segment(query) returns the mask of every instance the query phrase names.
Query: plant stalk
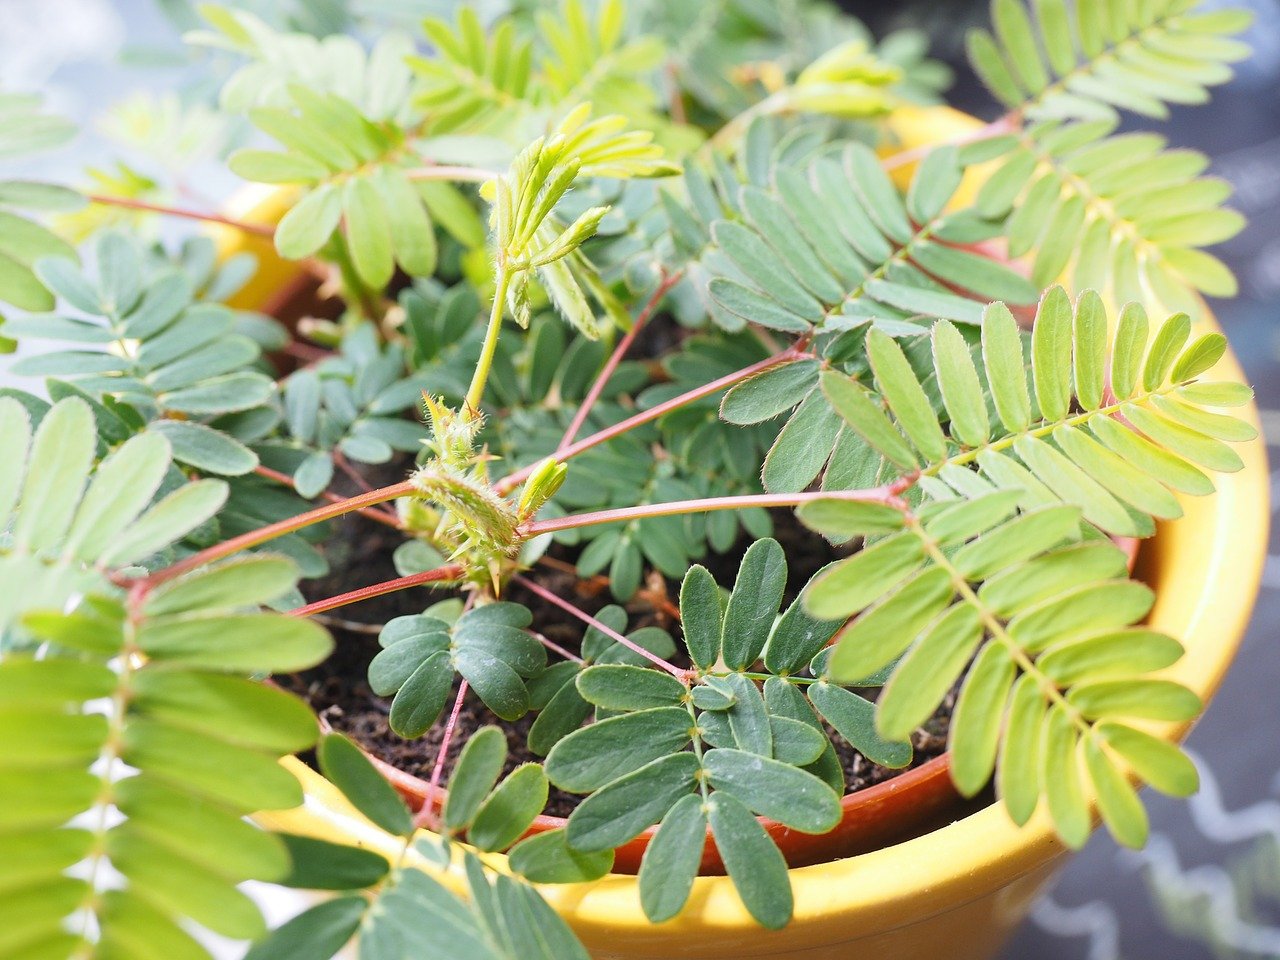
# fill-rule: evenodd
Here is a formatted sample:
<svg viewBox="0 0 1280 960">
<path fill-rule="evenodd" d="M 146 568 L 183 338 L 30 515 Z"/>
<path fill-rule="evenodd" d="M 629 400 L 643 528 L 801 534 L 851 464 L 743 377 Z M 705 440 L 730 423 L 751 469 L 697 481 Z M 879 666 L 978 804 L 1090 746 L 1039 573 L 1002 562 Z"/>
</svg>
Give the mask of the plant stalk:
<svg viewBox="0 0 1280 960">
<path fill-rule="evenodd" d="M 404 481 L 357 496 L 345 499 L 245 533 L 202 550 L 166 568 L 156 571 L 145 579 L 148 589 L 152 588 L 211 562 L 321 522 L 415 493 L 411 482 Z"/>
<path fill-rule="evenodd" d="M 155 213 L 175 217 L 219 224 L 233 228 L 255 236 L 271 239 L 274 235 L 274 228 L 264 225 L 249 223 L 233 219 L 214 213 L 207 213 L 184 208 L 173 207 L 130 198 L 98 194 L 85 194 L 85 198 L 91 203 Z"/>
<path fill-rule="evenodd" d="M 398 518 L 393 514 L 373 508 L 363 508 L 356 511 L 365 517 L 396 529 L 401 529 L 401 524 Z M 258 475 L 290 487 L 294 487 L 292 478 L 282 472 L 260 465 L 253 470 Z M 343 503 L 346 498 L 327 490 L 322 492 L 321 497 L 331 503 Z"/>
<path fill-rule="evenodd" d="M 453 738 L 464 700 L 469 688 L 468 681 L 464 679 L 460 682 L 457 695 L 444 731 L 433 768 L 428 791 L 422 806 L 414 820 L 415 827 L 431 826 L 436 818 L 435 804 L 439 803 L 441 815 L 443 811 L 443 803 L 440 799 L 440 788 L 445 760 Z"/>
<path fill-rule="evenodd" d="M 556 451 L 557 458 L 576 438 L 594 405 L 623 358 L 664 297 L 679 282 L 685 270 L 681 269 L 664 278 L 635 319 L 631 328 L 621 339 L 577 410 Z"/>
<path fill-rule="evenodd" d="M 836 500 L 881 503 L 901 509 L 905 507 L 898 495 L 916 479 L 912 477 L 879 487 L 853 491 L 820 491 L 790 494 L 764 494 L 694 499 L 605 510 L 529 522 L 521 531 L 530 537 L 590 526 L 678 514 L 754 508 L 787 508 L 818 500 Z"/>
<path fill-rule="evenodd" d="M 688 678 L 689 673 L 639 645 L 553 592 L 522 576 L 517 575 L 513 580 L 543 599 L 559 607 L 583 622 L 601 631 L 615 641 L 651 662 L 683 682 Z"/>
<path fill-rule="evenodd" d="M 468 182 L 484 182 L 498 178 L 502 173 L 489 170 L 458 165 L 428 165 L 408 171 L 407 176 L 410 180 L 422 181 L 445 180 Z"/>
<path fill-rule="evenodd" d="M 557 461 L 567 460 L 586 450 L 612 439 L 681 407 L 784 363 L 812 358 L 812 354 L 792 346 L 754 364 L 650 408 L 559 450 L 556 454 Z M 505 494 L 528 478 L 538 464 L 534 463 L 497 481 L 493 487 L 498 494 Z"/>
<path fill-rule="evenodd" d="M 504 311 L 506 297 L 511 278 L 505 263 L 500 264 L 492 306 L 481 354 L 476 366 L 466 398 L 466 406 L 469 410 L 478 412 L 498 342 Z"/>
<path fill-rule="evenodd" d="M 378 583 L 314 602 L 290 611 L 288 615 L 296 617 L 306 617 L 419 585 L 460 579 L 464 574 L 464 568 L 459 564 L 449 564 L 434 569 Z"/>
</svg>

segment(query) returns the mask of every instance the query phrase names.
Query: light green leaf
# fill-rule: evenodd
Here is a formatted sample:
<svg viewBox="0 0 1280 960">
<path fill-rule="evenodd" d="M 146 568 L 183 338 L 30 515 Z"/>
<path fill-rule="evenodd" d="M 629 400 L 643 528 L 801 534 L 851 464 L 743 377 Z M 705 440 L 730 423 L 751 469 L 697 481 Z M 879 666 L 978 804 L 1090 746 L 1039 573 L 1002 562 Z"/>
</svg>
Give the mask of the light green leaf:
<svg viewBox="0 0 1280 960">
<path fill-rule="evenodd" d="M 520 841 L 509 851 L 509 862 L 512 870 L 534 883 L 566 883 L 589 882 L 600 878 L 610 871 L 614 860 L 614 851 L 610 849 L 593 852 L 580 851 L 568 845 L 566 829 L 556 829 L 532 835 Z"/>
</svg>

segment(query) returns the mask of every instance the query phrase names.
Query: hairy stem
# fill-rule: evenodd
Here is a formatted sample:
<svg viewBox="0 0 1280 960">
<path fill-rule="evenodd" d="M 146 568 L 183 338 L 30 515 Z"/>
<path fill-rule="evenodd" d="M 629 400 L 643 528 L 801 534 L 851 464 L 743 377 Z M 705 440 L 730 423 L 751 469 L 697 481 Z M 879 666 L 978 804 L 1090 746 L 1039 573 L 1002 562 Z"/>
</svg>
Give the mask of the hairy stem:
<svg viewBox="0 0 1280 960">
<path fill-rule="evenodd" d="M 483 346 L 466 397 L 466 408 L 478 412 L 497 345 L 502 323 L 507 292 L 512 278 L 505 264 L 499 264 L 496 288 Z"/>
<path fill-rule="evenodd" d="M 460 564 L 449 564 L 434 569 L 378 583 L 314 602 L 290 611 L 289 615 L 297 617 L 306 617 L 409 588 L 430 583 L 445 582 L 460 579 L 466 572 Z"/>
<path fill-rule="evenodd" d="M 882 503 L 893 506 L 902 505 L 898 495 L 916 480 L 911 476 L 880 487 L 851 491 L 821 491 L 787 494 L 762 494 L 705 498 L 644 505 L 598 511 L 530 522 L 522 530 L 529 537 L 595 525 L 688 513 L 696 513 L 753 508 L 787 508 L 818 500 L 838 500 Z"/>
<path fill-rule="evenodd" d="M 543 599 L 559 607 L 583 622 L 601 631 L 614 640 L 682 681 L 686 680 L 689 673 L 639 645 L 553 592 L 522 576 L 516 576 L 513 580 Z"/>
<path fill-rule="evenodd" d="M 537 631 L 530 630 L 529 633 L 543 645 L 546 649 L 555 653 L 564 659 L 581 665 L 586 662 L 579 656 L 574 654 L 556 643 Z"/>
<path fill-rule="evenodd" d="M 681 407 L 734 385 L 778 365 L 802 359 L 812 358 L 812 354 L 793 346 L 754 364 L 643 411 L 557 451 L 556 458 L 561 461 L 569 459 L 586 450 L 612 439 Z M 538 464 L 534 463 L 495 482 L 495 492 L 505 494 L 528 478 Z"/>
<path fill-rule="evenodd" d="M 921 160 L 930 152 L 940 146 L 962 146 L 1018 131 L 1022 115 L 1017 111 L 1012 111 L 987 124 L 980 128 L 941 143 L 932 143 L 905 150 L 887 157 L 881 163 L 883 170 L 890 171 Z"/>
<path fill-rule="evenodd" d="M 577 410 L 556 451 L 557 457 L 574 441 L 603 390 L 634 341 L 667 293 L 678 283 L 685 272 L 681 269 L 665 277 L 634 320 L 632 327 L 620 340 Z"/>
<path fill-rule="evenodd" d="M 408 480 L 353 497 L 344 499 L 245 533 L 200 551 L 168 567 L 152 573 L 144 582 L 151 588 L 211 562 L 321 522 L 414 493 L 414 487 Z"/>
<path fill-rule="evenodd" d="M 468 683 L 464 678 L 460 683 L 456 697 L 440 743 L 430 780 L 430 786 L 421 808 L 415 818 L 414 823 L 416 827 L 432 826 L 438 824 L 436 807 L 438 803 L 441 814 L 443 810 L 443 801 L 440 796 L 440 785 L 442 778 L 444 765 L 456 728 L 462 706 L 469 687 Z"/>
<path fill-rule="evenodd" d="M 395 529 L 401 529 L 401 524 L 398 518 L 392 513 L 374 508 L 363 508 L 356 511 L 361 515 Z M 255 474 L 290 487 L 294 489 L 293 479 L 288 475 L 265 466 L 260 465 L 253 470 Z M 322 493 L 321 497 L 331 503 L 341 503 L 346 500 L 339 495 L 327 490 Z"/>
<path fill-rule="evenodd" d="M 249 223 L 233 219 L 214 213 L 207 213 L 185 208 L 173 207 L 130 198 L 98 194 L 85 194 L 86 199 L 91 203 L 149 212 L 175 217 L 219 224 L 233 228 L 255 236 L 270 238 L 274 236 L 274 229 L 269 226 Z"/>
</svg>

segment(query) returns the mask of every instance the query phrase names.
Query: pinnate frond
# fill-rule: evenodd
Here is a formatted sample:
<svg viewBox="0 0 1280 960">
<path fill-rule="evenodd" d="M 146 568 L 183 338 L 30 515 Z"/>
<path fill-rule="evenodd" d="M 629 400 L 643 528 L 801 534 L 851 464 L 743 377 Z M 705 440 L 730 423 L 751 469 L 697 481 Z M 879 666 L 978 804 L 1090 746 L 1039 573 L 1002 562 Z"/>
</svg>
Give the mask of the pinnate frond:
<svg viewBox="0 0 1280 960">
<path fill-rule="evenodd" d="M 1155 597 L 1149 587 L 1128 579 L 1124 553 L 1106 541 L 1081 537 L 1081 510 L 1065 503 L 1019 511 L 1018 491 L 999 490 L 951 502 L 931 503 L 915 514 L 885 505 L 822 500 L 800 510 L 802 520 L 831 536 L 875 535 L 875 543 L 817 576 L 804 597 L 812 616 L 853 618 L 837 637 L 829 668 L 835 677 L 848 679 L 885 668 L 891 673 L 877 704 L 876 726 L 885 737 L 903 737 L 928 718 L 949 690 L 964 678 L 949 734 L 955 783 L 967 796 L 979 792 L 995 769 L 997 789 L 1011 818 L 1021 826 L 1044 801 L 1062 840 L 1074 848 L 1086 842 L 1092 825 L 1084 784 L 1091 784 L 1104 820 L 1119 842 L 1141 847 L 1147 836 L 1147 816 L 1124 772 L 1128 768 L 1159 791 L 1181 796 L 1195 791 L 1196 768 L 1177 746 L 1136 728 L 1134 721 L 1186 722 L 1202 709 L 1198 697 L 1180 684 L 1150 675 L 1176 661 L 1183 651 L 1176 639 L 1137 625 L 1149 610 Z"/>
<path fill-rule="evenodd" d="M 284 146 L 283 152 L 254 149 L 240 150 L 230 158 L 229 167 L 240 176 L 260 182 L 296 184 L 308 188 L 281 220 L 275 234 L 275 245 L 281 255 L 295 260 L 316 253 L 344 225 L 352 261 L 360 279 L 374 290 L 387 285 L 397 264 L 412 275 L 428 275 L 435 269 L 437 250 L 431 207 L 438 191 L 455 189 L 443 183 L 431 183 L 425 190 L 410 178 L 413 156 L 404 150 L 407 130 L 392 120 L 378 120 L 341 95 L 291 83 L 288 105 L 256 107 L 248 113 L 253 123 Z"/>
<path fill-rule="evenodd" d="M 249 879 L 279 880 L 288 869 L 288 856 L 278 840 L 243 823 L 242 814 L 292 807 L 302 800 L 297 781 L 276 763 L 279 757 L 312 745 L 317 721 L 300 699 L 248 679 L 248 674 L 304 669 L 326 656 L 332 643 L 319 625 L 255 608 L 293 590 L 299 572 L 284 558 L 261 556 L 229 561 L 127 596 L 110 577 L 173 544 L 215 512 L 227 494 L 222 481 L 194 481 L 151 503 L 170 466 L 169 443 L 154 432 L 133 437 L 94 467 L 97 438 L 90 406 L 76 398 L 53 405 L 32 437 L 26 413 L 14 400 L 0 399 L 0 525 L 11 532 L 0 552 L 0 567 L 7 586 L 0 608 L 0 628 L 6 640 L 0 663 L 1 725 L 6 744 L 23 745 L 3 765 L 6 831 L 30 837 L 40 906 L 22 921 L 23 945 L 58 943 L 66 955 L 124 952 L 203 957 L 207 954 L 183 927 L 188 919 L 228 937 L 251 938 L 264 929 L 257 907 L 235 885 Z M 100 890 L 106 862 L 121 878 Z"/>
<path fill-rule="evenodd" d="M 335 95 L 375 120 L 405 121 L 409 115 L 411 72 L 405 61 L 414 48 L 410 37 L 399 31 L 385 31 L 368 52 L 354 37 L 340 34 L 318 37 L 309 33 L 278 31 L 252 12 L 234 7 L 203 3 L 199 10 L 210 29 L 187 32 L 183 39 L 189 44 L 230 51 L 250 61 L 233 73 L 220 90 L 220 105 L 226 110 L 238 114 L 261 106 L 289 108 L 294 100 L 289 88 L 300 84 L 317 93 Z"/>
<path fill-rule="evenodd" d="M 280 834 L 294 864 L 283 884 L 304 889 L 341 889 L 343 894 L 304 911 L 251 947 L 246 960 L 281 960 L 301 956 L 323 960 L 340 952 L 349 939 L 358 935 L 360 955 L 368 960 L 395 960 L 405 955 L 407 931 L 413 931 L 414 943 L 432 955 L 455 955 L 482 960 L 587 960 L 586 953 L 565 922 L 526 880 L 598 879 L 609 867 L 598 857 L 571 858 L 563 852 L 563 830 L 537 835 L 513 850 L 511 863 L 516 876 L 493 874 L 472 849 L 455 847 L 454 840 L 464 834 L 470 846 L 489 853 L 504 849 L 527 831 L 547 800 L 547 779 L 538 765 L 526 762 L 499 780 L 507 752 L 505 737 L 497 727 L 484 727 L 472 735 L 457 760 L 437 827 L 441 836 L 416 839 L 417 825 L 404 801 L 356 744 L 335 733 L 322 738 L 317 753 L 320 769 L 361 814 L 404 845 L 390 864 L 386 853 L 302 836 Z M 464 875 L 470 898 L 459 896 L 438 878 L 456 868 Z"/>
<path fill-rule="evenodd" d="M 708 289 L 720 308 L 742 320 L 785 331 L 843 330 L 876 320 L 898 332 L 920 317 L 942 317 L 972 325 L 981 321 L 981 300 L 1004 299 L 1017 303 L 1033 301 L 1035 288 L 1011 269 L 959 246 L 989 237 L 992 231 L 969 212 L 947 213 L 945 208 L 960 185 L 961 170 L 954 147 L 935 149 L 921 166 L 905 196 L 899 192 L 870 148 L 850 143 L 838 157 L 820 159 L 800 169 L 780 167 L 774 171 L 772 189 L 743 186 L 740 201 L 742 219 L 717 221 L 711 230 L 720 254 L 707 262 L 713 275 Z M 953 292 L 948 283 L 969 294 Z"/>
<path fill-rule="evenodd" d="M 1252 393 L 1245 385 L 1200 381 L 1225 352 L 1225 338 L 1213 332 L 1189 342 L 1192 326 L 1185 314 L 1173 315 L 1152 332 L 1144 309 L 1133 303 L 1123 309 L 1112 340 L 1100 297 L 1087 290 L 1073 306 L 1062 289 L 1055 286 L 1042 299 L 1031 338 L 1030 366 L 1024 366 L 1022 337 L 1010 312 L 1000 303 L 989 306 L 981 334 L 981 363 L 976 362 L 969 344 L 954 326 L 942 321 L 932 331 L 933 370 L 948 419 L 945 428 L 898 344 L 875 329 L 866 336 L 873 389 L 834 371 L 822 374 L 822 389 L 838 413 L 903 476 L 919 474 L 924 491 L 932 498 L 969 497 L 997 490 L 1017 491 L 1023 509 L 1064 504 L 1080 507 L 1085 520 L 1111 535 L 1146 536 L 1154 531 L 1151 517 L 1172 518 L 1182 513 L 1173 491 L 1204 495 L 1214 488 L 1205 471 L 1240 470 L 1243 461 L 1228 444 L 1254 438 L 1254 426 L 1209 408 L 1246 403 Z"/>
<path fill-rule="evenodd" d="M 104 589 L 109 572 L 143 561 L 167 547 L 211 517 L 227 497 L 224 481 L 200 480 L 178 487 L 153 505 L 152 500 L 171 466 L 170 442 L 155 433 L 143 433 L 128 440 L 95 466 L 99 443 L 91 407 L 79 398 L 64 399 L 50 407 L 34 430 L 27 410 L 12 397 L 0 398 L 0 528 L 9 531 L 0 548 L 0 569 L 9 585 L 0 601 L 0 629 L 7 629 L 28 609 L 56 609 L 83 592 Z"/>
<path fill-rule="evenodd" d="M 1198 0 L 1154 0 L 1138 3 L 1086 0 L 1072 4 L 1064 0 L 991 0 L 993 32 L 975 28 L 968 36 L 969 61 L 993 95 L 1009 108 L 1038 119 L 1069 118 L 1114 119 L 1117 108 L 1159 118 L 1168 117 L 1167 104 L 1199 104 L 1208 101 L 1207 87 L 1230 80 L 1229 64 L 1248 56 L 1248 47 L 1229 36 L 1245 29 L 1253 17 L 1247 10 L 1232 9 L 1197 12 Z"/>
<path fill-rule="evenodd" d="M 1054 121 L 1033 125 L 1014 137 L 999 138 L 991 146 L 1001 154 L 998 167 L 988 178 L 977 199 L 977 210 L 985 217 L 1003 220 L 1011 257 L 1032 256 L 1032 281 L 1042 288 L 1065 274 L 1074 290 L 1093 288 L 1105 292 L 1114 303 L 1157 301 L 1166 308 L 1197 314 L 1203 307 L 1195 292 L 1227 297 L 1236 293 L 1236 278 L 1220 260 L 1200 248 L 1229 239 L 1242 229 L 1245 219 L 1236 211 L 1220 207 L 1231 191 L 1226 181 L 1199 176 L 1209 163 L 1205 156 L 1192 150 L 1164 150 L 1164 138 L 1148 133 L 1113 134 L 1114 122 L 1106 119 L 1064 124 Z"/>
<path fill-rule="evenodd" d="M 34 268 L 44 284 L 59 298 L 61 309 L 57 314 L 36 314 L 12 320 L 5 329 L 21 341 L 54 341 L 67 347 L 30 354 L 9 368 L 17 375 L 61 378 L 48 383 L 51 396 L 79 395 L 93 401 L 105 437 L 116 443 L 143 428 L 166 435 L 177 461 L 213 474 L 241 476 L 258 465 L 257 455 L 232 435 L 208 425 L 216 417 L 263 407 L 275 392 L 271 379 L 255 368 L 263 349 L 257 337 L 270 339 L 276 328 L 268 322 L 248 319 L 221 303 L 202 301 L 206 284 L 236 280 L 203 268 L 198 244 L 189 245 L 190 263 L 152 262 L 132 239 L 117 232 L 104 232 L 95 244 L 96 274 L 90 274 L 65 257 L 43 257 Z"/>
</svg>

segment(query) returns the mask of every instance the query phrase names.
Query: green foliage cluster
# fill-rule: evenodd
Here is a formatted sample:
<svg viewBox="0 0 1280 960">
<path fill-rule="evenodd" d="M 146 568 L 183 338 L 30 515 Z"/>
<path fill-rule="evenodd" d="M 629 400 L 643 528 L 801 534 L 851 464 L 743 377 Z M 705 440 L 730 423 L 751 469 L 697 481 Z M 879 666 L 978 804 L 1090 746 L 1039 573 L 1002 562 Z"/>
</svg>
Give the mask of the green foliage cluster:
<svg viewBox="0 0 1280 960">
<path fill-rule="evenodd" d="M 1065 844 L 1083 844 L 1095 809 L 1120 842 L 1141 846 L 1148 830 L 1136 783 L 1179 796 L 1196 789 L 1195 767 L 1149 723 L 1184 724 L 1202 709 L 1196 694 L 1165 677 L 1183 646 L 1144 622 L 1154 601 L 1112 539 L 1148 536 L 1244 461 L 1232 445 L 1253 440 L 1248 387 L 1214 373 L 1226 341 L 1197 331 L 1204 294 L 1230 294 L 1235 281 L 1206 248 L 1241 228 L 1204 159 L 1145 132 L 1115 133 L 1122 111 L 1156 118 L 1227 80 L 1248 17 L 1179 0 L 992 0 L 992 28 L 969 38 L 973 67 L 1007 112 L 993 123 L 928 150 L 896 153 L 896 120 L 946 83 L 914 34 L 874 41 L 859 24 L 817 1 L 518 3 L 488 23 L 465 2 L 418 26 L 372 2 L 171 9 L 225 80 L 215 102 L 118 110 L 112 130 L 155 154 L 157 169 L 95 168 L 82 189 L 17 179 L 0 180 L 0 290 L 13 375 L 42 378 L 37 391 L 0 390 L 0 911 L 0 956 L 206 958 L 190 927 L 252 941 L 251 960 L 332 957 L 354 938 L 361 957 L 586 958 L 585 951 L 533 885 L 590 881 L 610 872 L 618 848 L 649 832 L 638 881 L 640 905 L 654 923 L 684 911 L 705 852 L 717 854 L 746 909 L 766 928 L 785 926 L 795 906 L 776 829 L 823 835 L 840 822 L 845 748 L 887 768 L 911 764 L 913 735 L 958 690 L 948 739 L 955 785 L 971 797 L 991 784 L 1018 825 L 1044 807 Z M 321 730 L 305 704 L 268 679 L 316 666 L 332 649 L 323 618 L 362 598 L 433 585 L 448 591 L 381 625 L 367 680 L 398 736 L 420 738 L 472 695 L 542 760 L 509 768 L 504 729 L 444 735 L 431 780 L 448 797 L 412 811 L 357 743 Z M 262 300 L 253 256 L 222 258 L 211 238 L 154 244 L 145 217 L 213 220 L 289 260 L 318 296 L 287 325 L 241 307 Z M 303 792 L 284 757 L 313 749 L 319 770 L 384 837 L 375 850 L 257 828 L 243 817 L 298 805 Z M 304 604 L 301 581 L 326 574 L 324 522 L 358 512 L 397 531 L 396 578 Z M 244 179 L 275 186 L 286 213 L 271 227 L 176 206 L 180 162 L 216 155 Z M 56 147 L 75 131 L 24 94 L 1 94 L 0 159 Z M 252 878 L 328 894 L 274 932 L 237 885 Z M 560 829 L 530 831 L 552 788 L 582 797 Z M 831 563 L 801 576 L 792 507 Z M 589 581 L 581 590 L 549 591 L 543 569 Z M 740 556 L 732 588 L 709 572 Z M 602 576 L 617 604 L 585 601 Z"/>
</svg>

